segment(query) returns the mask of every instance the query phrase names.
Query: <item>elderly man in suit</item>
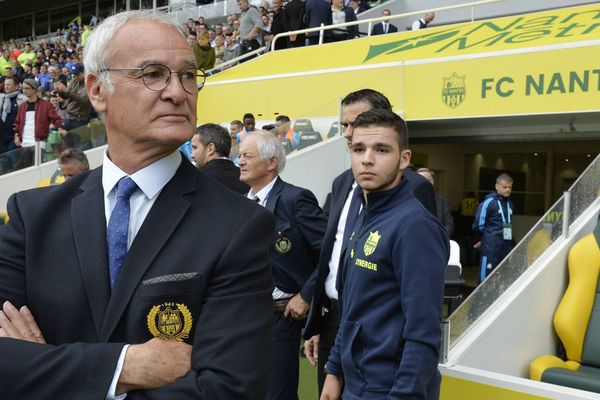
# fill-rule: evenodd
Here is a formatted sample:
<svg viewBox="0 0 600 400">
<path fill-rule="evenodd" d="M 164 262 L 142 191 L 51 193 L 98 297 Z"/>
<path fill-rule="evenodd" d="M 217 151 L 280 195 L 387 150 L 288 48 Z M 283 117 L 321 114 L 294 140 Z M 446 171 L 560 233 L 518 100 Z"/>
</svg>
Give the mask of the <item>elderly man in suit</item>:
<svg viewBox="0 0 600 400">
<path fill-rule="evenodd" d="M 396 26 L 390 23 L 388 19 L 378 23 L 373 26 L 372 30 L 371 35 L 379 35 L 398 32 L 398 30 Z M 381 16 L 385 16 L 389 17 L 391 15 L 390 10 L 384 9 Z"/>
<path fill-rule="evenodd" d="M 337 333 L 340 315 L 339 304 L 340 295 L 338 291 L 344 283 L 338 280 L 341 275 L 339 262 L 341 253 L 347 242 L 360 209 L 360 202 L 356 195 L 357 185 L 350 168 L 337 177 L 333 182 L 330 200 L 325 208 L 328 213 L 328 222 L 322 246 L 318 268 L 310 280 L 315 282 L 311 305 L 304 334 L 306 339 L 305 350 L 308 360 L 318 367 L 318 379 L 319 393 L 321 393 L 325 378 L 324 366 L 327 361 Z M 361 89 L 346 96 L 342 101 L 341 123 L 344 129 L 343 135 L 351 144 L 354 122 L 361 113 L 374 109 L 382 109 L 391 110 L 391 105 L 388 99 L 381 93 L 371 89 Z M 430 213 L 436 215 L 435 194 L 432 186 L 426 179 L 407 168 L 403 171 L 411 191 Z"/>
<path fill-rule="evenodd" d="M 272 212 L 276 220 L 277 236 L 270 251 L 275 287 L 273 293 L 275 333 L 276 346 L 275 351 L 275 362 L 269 380 L 268 400 L 291 400 L 298 399 L 297 393 L 299 365 L 298 353 L 301 332 L 311 299 L 312 288 L 308 280 L 317 264 L 322 240 L 326 225 L 326 219 L 313 194 L 308 190 L 284 182 L 279 176 L 285 165 L 285 152 L 279 139 L 267 131 L 248 135 L 240 147 L 240 162 L 241 180 L 249 184 L 251 189 L 247 196 Z"/>
<path fill-rule="evenodd" d="M 196 130 L 196 134 L 192 138 L 191 145 L 193 150 L 192 156 L 201 172 L 209 176 L 229 189 L 241 194 L 245 194 L 249 191 L 250 187 L 239 180 L 240 176 L 239 168 L 228 158 L 231 148 L 231 140 L 228 131 L 219 125 L 210 123 L 199 126 Z"/>
<path fill-rule="evenodd" d="M 274 220 L 267 211 L 199 173 L 176 149 L 193 135 L 196 122 L 196 97 L 204 78 L 185 39 L 185 30 L 167 14 L 134 11 L 120 13 L 106 19 L 91 35 L 85 47 L 86 89 L 94 108 L 104 115 L 108 145 L 101 168 L 69 178 L 63 185 L 17 193 L 8 200 L 9 224 L 0 228 L 0 379 L 3 399 L 121 399 L 209 399 L 261 398 L 265 395 L 272 350 L 272 283 L 267 250 L 274 240 Z"/>
</svg>

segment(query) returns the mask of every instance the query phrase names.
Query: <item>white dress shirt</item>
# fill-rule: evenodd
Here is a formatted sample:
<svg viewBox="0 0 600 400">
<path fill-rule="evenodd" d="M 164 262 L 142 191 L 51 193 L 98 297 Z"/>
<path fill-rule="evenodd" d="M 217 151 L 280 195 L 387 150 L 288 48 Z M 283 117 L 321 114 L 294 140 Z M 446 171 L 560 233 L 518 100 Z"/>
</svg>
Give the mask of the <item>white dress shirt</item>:
<svg viewBox="0 0 600 400">
<path fill-rule="evenodd" d="M 161 191 L 175 174 L 182 161 L 181 154 L 178 150 L 172 154 L 157 161 L 134 173 L 130 177 L 140 189 L 134 192 L 130 199 L 130 215 L 127 250 L 129 249 L 145 219 Z M 102 174 L 102 184 L 104 192 L 104 205 L 107 226 L 116 201 L 116 186 L 120 179 L 128 175 L 114 164 L 108 157 L 106 150 L 103 157 Z M 127 394 L 116 396 L 116 386 L 122 370 L 126 353 L 129 345 L 125 345 L 120 355 L 115 373 L 105 400 L 120 400 L 125 398 Z"/>
<path fill-rule="evenodd" d="M 325 286 L 326 295 L 331 299 L 338 300 L 338 292 L 336 288 L 336 282 L 342 248 L 345 227 L 353 194 L 356 187 L 357 187 L 357 183 L 355 180 L 343 206 L 338 223 L 337 228 L 334 245 L 333 245 L 331 257 L 329 261 L 329 273 L 326 279 Z"/>
</svg>

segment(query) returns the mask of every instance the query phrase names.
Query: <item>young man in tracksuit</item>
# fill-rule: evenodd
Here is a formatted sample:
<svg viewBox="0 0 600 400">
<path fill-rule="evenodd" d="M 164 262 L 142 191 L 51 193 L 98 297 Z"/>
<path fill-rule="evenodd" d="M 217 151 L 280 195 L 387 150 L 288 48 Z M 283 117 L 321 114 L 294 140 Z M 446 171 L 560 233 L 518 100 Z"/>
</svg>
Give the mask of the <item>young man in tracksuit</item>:
<svg viewBox="0 0 600 400">
<path fill-rule="evenodd" d="M 440 327 L 445 269 L 449 254 L 449 243 L 445 228 L 415 199 L 401 173 L 410 163 L 410 151 L 407 147 L 407 133 L 404 121 L 390 110 L 372 110 L 359 115 L 355 122 L 353 138 L 350 148 L 353 174 L 363 192 L 363 207 L 343 254 L 344 269 L 340 327 L 326 367 L 327 375 L 321 400 L 339 399 L 342 394 L 344 400 L 367 399 L 438 399 L 440 377 L 437 367 L 441 331 Z"/>
<path fill-rule="evenodd" d="M 513 179 L 507 174 L 500 174 L 496 180 L 495 187 L 496 191 L 488 194 L 484 200 L 479 206 L 476 212 L 473 224 L 473 230 L 481 232 L 481 241 L 475 244 L 475 248 L 480 248 L 481 259 L 480 262 L 480 272 L 478 280 L 480 284 L 502 260 L 506 257 L 513 247 L 512 228 L 513 203 L 510 199 L 510 195 L 512 191 Z"/>
</svg>

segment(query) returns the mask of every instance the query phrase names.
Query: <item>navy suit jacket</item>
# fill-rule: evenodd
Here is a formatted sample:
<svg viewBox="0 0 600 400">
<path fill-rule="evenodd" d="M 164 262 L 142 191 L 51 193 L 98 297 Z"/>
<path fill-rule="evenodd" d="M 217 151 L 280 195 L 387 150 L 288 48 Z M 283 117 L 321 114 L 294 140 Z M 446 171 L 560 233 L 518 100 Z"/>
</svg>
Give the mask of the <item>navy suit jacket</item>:
<svg viewBox="0 0 600 400">
<path fill-rule="evenodd" d="M 332 15 L 331 6 L 329 2 L 325 0 L 307 0 L 305 8 L 305 22 L 307 28 L 311 28 L 320 27 L 321 23 L 325 25 L 332 25 Z M 320 35 L 318 31 L 306 34 L 309 37 Z M 331 35 L 330 30 L 324 31 L 324 36 L 327 37 Z"/>
<path fill-rule="evenodd" d="M 383 23 L 379 23 L 375 24 L 372 29 L 371 35 L 378 35 L 385 34 L 383 27 Z M 393 33 L 398 32 L 398 28 L 394 25 L 393 24 L 389 24 L 387 33 Z"/>
<path fill-rule="evenodd" d="M 12 339 L 0 339 L 0 384 L 3 399 L 105 399 L 124 344 L 143 343 L 156 336 L 159 320 L 152 320 L 159 306 L 163 309 L 169 305 L 191 329 L 185 341 L 193 346 L 190 372 L 184 377 L 158 390 L 129 392 L 127 399 L 261 399 L 265 396 L 273 349 L 272 314 L 272 281 L 267 250 L 274 238 L 274 218 L 260 206 L 228 190 L 202 174 L 185 159 L 160 193 L 130 247 L 115 287 L 111 293 L 107 263 L 106 225 L 101 168 L 73 177 L 62 185 L 16 193 L 8 200 L 9 224 L 0 227 L 0 303 L 9 300 L 18 307 L 27 305 L 35 317 L 48 344 L 43 345 Z"/>
<path fill-rule="evenodd" d="M 284 182 L 281 178 L 277 178 L 276 182 L 269 193 L 265 207 L 275 215 L 276 225 L 276 237 L 270 251 L 273 270 L 273 279 L 276 286 L 281 290 L 287 293 L 300 293 L 301 297 L 310 304 L 312 293 L 312 285 L 306 285 L 318 262 L 322 239 L 326 228 L 327 220 L 313 193 L 306 189 Z"/>
<path fill-rule="evenodd" d="M 248 192 L 250 188 L 247 184 L 239 180 L 240 174 L 239 168 L 229 159 L 214 159 L 206 163 L 200 170 L 202 172 L 218 182 L 227 188 L 237 193 L 244 194 Z"/>
<path fill-rule="evenodd" d="M 306 323 L 304 337 L 307 339 L 320 333 L 322 316 L 321 310 L 327 299 L 325 284 L 329 271 L 329 261 L 331 257 L 342 209 L 354 182 L 352 170 L 348 169 L 334 179 L 331 195 L 324 209 L 328 215 L 327 228 L 323 240 L 318 267 L 311 277 L 309 282 L 314 282 L 313 287 L 312 301 Z M 410 169 L 404 169 L 403 174 L 403 179 L 407 179 L 410 188 L 414 195 L 435 217 L 436 213 L 435 194 L 433 187 L 425 178 Z M 338 265 L 338 276 L 341 272 L 342 265 Z"/>
</svg>

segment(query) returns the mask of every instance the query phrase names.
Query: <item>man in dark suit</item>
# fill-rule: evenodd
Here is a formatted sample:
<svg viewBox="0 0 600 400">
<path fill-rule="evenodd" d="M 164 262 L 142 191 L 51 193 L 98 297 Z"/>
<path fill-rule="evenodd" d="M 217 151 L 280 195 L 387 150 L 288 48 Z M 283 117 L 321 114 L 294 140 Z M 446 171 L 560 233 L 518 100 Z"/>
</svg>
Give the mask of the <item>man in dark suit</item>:
<svg viewBox="0 0 600 400">
<path fill-rule="evenodd" d="M 287 21 L 288 31 L 295 31 L 307 28 L 306 27 L 305 20 L 305 6 L 306 0 L 292 0 L 286 4 L 284 11 L 285 11 L 285 16 Z M 292 35 L 288 38 L 290 47 L 301 47 L 305 45 L 306 35 L 304 34 L 297 35 Z"/>
<path fill-rule="evenodd" d="M 321 393 L 325 377 L 324 367 L 329 357 L 330 350 L 334 343 L 339 323 L 339 290 L 343 289 L 342 274 L 339 269 L 339 262 L 342 249 L 346 243 L 359 210 L 356 206 L 358 202 L 354 193 L 357 186 L 350 168 L 336 178 L 333 183 L 330 199 L 324 210 L 328 213 L 328 222 L 322 245 L 318 268 L 311 278 L 315 282 L 311 305 L 304 334 L 306 339 L 305 350 L 308 360 L 318 367 L 318 377 L 319 393 Z M 372 109 L 384 109 L 391 110 L 391 105 L 385 95 L 370 89 L 363 89 L 347 95 L 342 101 L 341 123 L 344 129 L 344 137 L 351 143 L 354 122 L 357 116 Z M 430 183 L 420 175 L 407 168 L 403 173 L 414 195 L 431 213 L 435 215 L 435 193 Z"/>
<path fill-rule="evenodd" d="M 397 27 L 389 22 L 389 20 L 383 20 L 383 22 L 378 23 L 373 26 L 372 30 L 371 35 L 379 35 L 391 33 L 394 33 L 398 31 Z M 382 11 L 382 16 L 386 16 L 388 17 L 391 15 L 390 10 L 386 9 Z"/>
<path fill-rule="evenodd" d="M 290 400 L 297 399 L 300 336 L 311 298 L 312 288 L 308 280 L 317 265 L 322 239 L 326 225 L 326 219 L 315 197 L 309 190 L 297 187 L 283 181 L 279 176 L 285 165 L 285 152 L 279 139 L 270 133 L 262 132 L 248 135 L 240 147 L 240 160 L 241 180 L 249 184 L 251 189 L 247 196 L 256 201 L 272 212 L 276 220 L 277 236 L 270 251 L 275 289 L 273 293 L 275 333 L 275 362 L 269 380 L 268 400 Z"/>
<path fill-rule="evenodd" d="M 289 31 L 288 22 L 286 14 L 285 8 L 282 7 L 282 0 L 272 0 L 273 10 L 274 13 L 272 19 L 271 25 L 270 34 L 274 36 L 281 33 L 287 32 Z M 282 38 L 278 38 L 275 44 L 275 50 L 279 50 L 284 49 L 288 47 L 288 40 L 287 36 Z"/>
<path fill-rule="evenodd" d="M 306 0 L 305 19 L 306 27 L 311 28 L 320 27 L 322 23 L 326 26 L 332 24 L 332 17 L 331 4 L 325 0 Z M 320 31 L 312 32 L 307 34 L 309 45 L 315 45 L 319 43 Z M 327 42 L 331 34 L 330 30 L 323 31 L 324 38 L 324 42 Z"/>
<path fill-rule="evenodd" d="M 240 175 L 239 168 L 228 158 L 231 148 L 231 140 L 229 134 L 226 129 L 216 124 L 209 123 L 200 126 L 196 129 L 196 133 L 193 137 L 191 143 L 193 151 L 192 156 L 201 172 L 209 176 L 229 189 L 241 194 L 245 194 L 249 191 L 250 187 L 239 180 Z"/>
<path fill-rule="evenodd" d="M 106 19 L 86 42 L 86 91 L 95 109 L 104 115 L 108 144 L 102 167 L 70 178 L 63 185 L 17 193 L 8 200 L 9 224 L 0 228 L 0 381 L 3 399 L 115 399 L 126 393 L 128 399 L 264 399 L 272 353 L 272 283 L 267 250 L 274 240 L 274 220 L 268 212 L 226 189 L 197 171 L 176 149 L 194 134 L 199 74 L 183 30 L 169 15 L 135 11 L 120 13 Z"/>
</svg>

